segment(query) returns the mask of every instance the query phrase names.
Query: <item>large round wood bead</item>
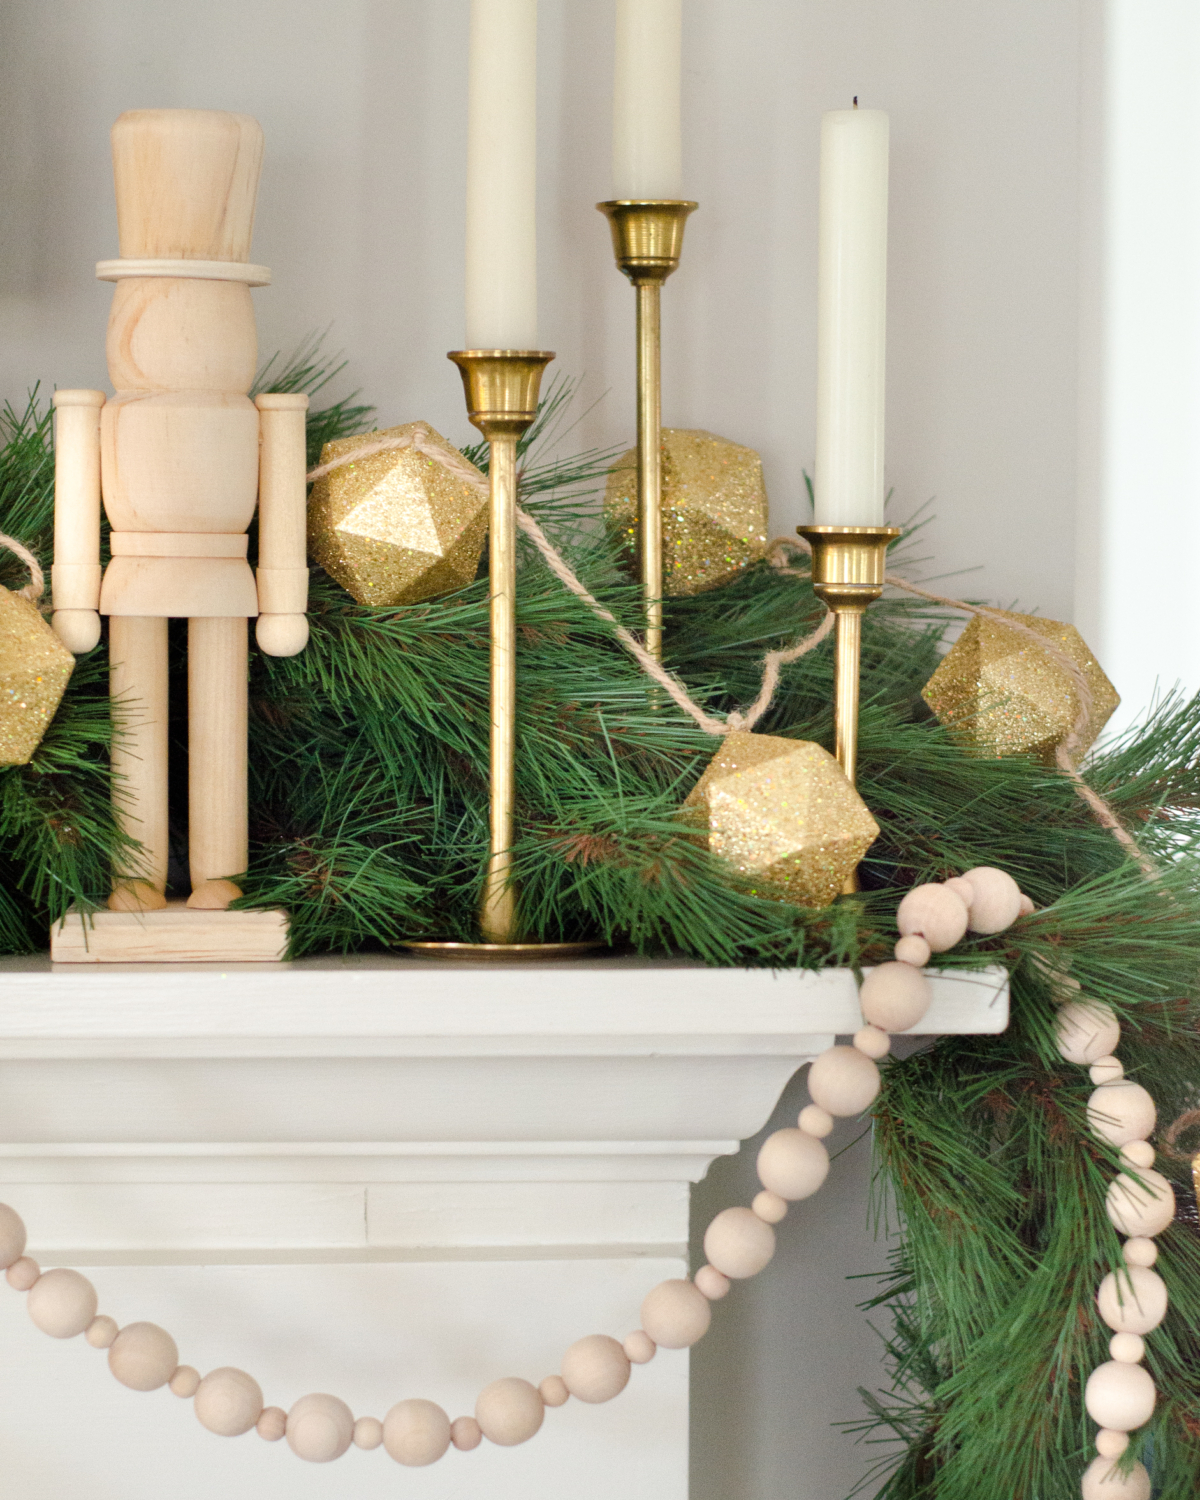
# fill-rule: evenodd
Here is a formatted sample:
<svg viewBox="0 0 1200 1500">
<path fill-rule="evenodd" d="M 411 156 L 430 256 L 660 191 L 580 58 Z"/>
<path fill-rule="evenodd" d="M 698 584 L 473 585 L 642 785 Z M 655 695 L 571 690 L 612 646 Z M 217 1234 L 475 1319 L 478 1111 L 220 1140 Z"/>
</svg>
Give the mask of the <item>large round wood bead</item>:
<svg viewBox="0 0 1200 1500">
<path fill-rule="evenodd" d="M 1112 1009 L 1103 1002 L 1092 1000 L 1081 1000 L 1068 1002 L 1060 1008 L 1056 1021 L 1057 1044 L 1060 1055 L 1069 1062 L 1082 1066 L 1088 1066 L 1114 1051 L 1120 1039 L 1120 1025 Z"/>
<path fill-rule="evenodd" d="M 866 1109 L 878 1094 L 880 1083 L 879 1071 L 875 1063 L 852 1047 L 833 1046 L 816 1058 L 810 1067 L 808 1081 L 809 1093 L 815 1103 L 834 1116 L 854 1116 Z"/>
<path fill-rule="evenodd" d="M 545 1408 L 539 1391 L 527 1381 L 516 1377 L 506 1377 L 491 1383 L 481 1391 L 476 1403 L 475 1416 L 484 1436 L 497 1445 L 514 1446 L 530 1439 L 539 1431 L 544 1419 Z"/>
<path fill-rule="evenodd" d="M 1093 1133 L 1115 1147 L 1121 1147 L 1132 1141 L 1144 1141 L 1153 1131 L 1156 1121 L 1156 1105 L 1148 1091 L 1139 1084 L 1128 1080 L 1103 1084 L 1094 1090 L 1089 1099 L 1087 1111 L 1088 1124 Z"/>
<path fill-rule="evenodd" d="M 717 1214 L 707 1228 L 703 1243 L 705 1253 L 710 1264 L 731 1279 L 743 1279 L 754 1276 L 768 1264 L 774 1254 L 776 1243 L 775 1233 L 771 1226 L 760 1219 L 748 1207 L 730 1207 Z"/>
<path fill-rule="evenodd" d="M 451 1425 L 451 1441 L 457 1451 L 472 1451 L 480 1445 L 483 1436 L 481 1428 L 474 1417 L 465 1416 L 454 1419 Z"/>
<path fill-rule="evenodd" d="M 249 1374 L 232 1367 L 221 1367 L 211 1372 L 202 1379 L 195 1395 L 194 1406 L 196 1417 L 205 1428 L 218 1435 L 233 1437 L 247 1432 L 255 1426 L 264 1406 L 261 1388 Z"/>
<path fill-rule="evenodd" d="M 623 1391 L 629 1380 L 631 1371 L 630 1361 L 620 1343 L 609 1336 L 596 1334 L 585 1337 L 571 1344 L 562 1357 L 561 1376 L 571 1395 L 587 1403 L 598 1404 L 612 1399 Z"/>
<path fill-rule="evenodd" d="M 415 1398 L 400 1401 L 387 1412 L 383 1425 L 383 1444 L 390 1457 L 405 1466 L 426 1466 L 441 1458 L 451 1444 L 451 1421 L 443 1409 L 429 1400 Z"/>
<path fill-rule="evenodd" d="M 829 1172 L 829 1155 L 821 1141 L 796 1128 L 786 1128 L 774 1132 L 764 1141 L 757 1158 L 757 1170 L 760 1181 L 768 1191 L 790 1201 L 797 1201 L 812 1195 L 822 1186 Z"/>
<path fill-rule="evenodd" d="M 1008 928 L 1021 914 L 1021 891 L 1015 880 L 1005 872 L 991 867 L 978 867 L 968 871 L 962 878 L 971 886 L 972 895 L 969 901 L 969 930 L 982 935 L 996 934 Z"/>
<path fill-rule="evenodd" d="M 27 1240 L 26 1230 L 23 1222 L 17 1213 L 6 1204 L 0 1204 L 0 1268 L 6 1269 L 23 1256 Z"/>
<path fill-rule="evenodd" d="M 56 1268 L 43 1274 L 29 1291 L 26 1305 L 31 1319 L 41 1331 L 53 1337 L 62 1339 L 75 1337 L 84 1332 L 96 1317 L 98 1298 L 94 1286 L 79 1273 L 67 1268 Z"/>
<path fill-rule="evenodd" d="M 904 1031 L 915 1025 L 926 1015 L 934 997 L 928 975 L 906 962 L 886 962 L 872 969 L 865 977 L 859 995 L 861 1012 L 866 1021 L 888 1033 Z"/>
<path fill-rule="evenodd" d="M 1167 1289 L 1161 1277 L 1154 1271 L 1139 1265 L 1131 1265 L 1121 1271 L 1110 1273 L 1100 1283 L 1096 1298 L 1099 1315 L 1113 1332 L 1145 1335 L 1159 1326 L 1166 1314 L 1168 1303 Z"/>
<path fill-rule="evenodd" d="M 178 1349 L 171 1335 L 158 1326 L 148 1322 L 137 1322 L 122 1328 L 108 1350 L 108 1362 L 111 1373 L 121 1383 L 134 1390 L 151 1391 L 167 1384 L 179 1366 Z"/>
<path fill-rule="evenodd" d="M 707 1298 L 690 1280 L 670 1279 L 660 1283 L 648 1293 L 641 1306 L 641 1321 L 644 1330 L 657 1346 L 669 1349 L 680 1349 L 692 1346 L 707 1332 L 711 1322 L 711 1308 Z"/>
<path fill-rule="evenodd" d="M 1122 1431 L 1129 1431 L 1143 1426 L 1152 1416 L 1156 1399 L 1156 1392 L 1152 1378 L 1143 1366 L 1109 1361 L 1094 1369 L 1089 1377 L 1085 1389 L 1085 1404 L 1088 1414 L 1102 1427 Z"/>
<path fill-rule="evenodd" d="M 1106 1196 L 1106 1212 L 1117 1231 L 1130 1236 L 1153 1236 L 1162 1232 L 1174 1219 L 1175 1201 L 1170 1182 L 1155 1170 L 1139 1170 L 1136 1179 L 1123 1173 L 1111 1183 Z"/>
<path fill-rule="evenodd" d="M 969 916 L 967 906 L 959 894 L 936 882 L 915 886 L 900 902 L 895 920 L 901 936 L 918 936 L 924 938 L 933 952 L 947 951 L 963 938 L 967 930 Z"/>
<path fill-rule="evenodd" d="M 260 1438 L 268 1442 L 276 1442 L 285 1438 L 287 1425 L 287 1414 L 281 1407 L 272 1406 L 263 1408 L 255 1424 L 255 1429 Z"/>
<path fill-rule="evenodd" d="M 353 1440 L 354 1418 L 348 1406 L 337 1397 L 324 1393 L 312 1393 L 299 1399 L 288 1412 L 286 1438 L 289 1446 L 297 1456 L 309 1462 L 322 1463 L 335 1460 L 347 1451 Z"/>
<path fill-rule="evenodd" d="M 1081 1500 L 1150 1500 L 1152 1489 L 1149 1473 L 1140 1462 L 1135 1462 L 1127 1474 L 1120 1471 L 1114 1458 L 1099 1455 L 1089 1466 L 1082 1477 L 1081 1488 Z"/>
</svg>

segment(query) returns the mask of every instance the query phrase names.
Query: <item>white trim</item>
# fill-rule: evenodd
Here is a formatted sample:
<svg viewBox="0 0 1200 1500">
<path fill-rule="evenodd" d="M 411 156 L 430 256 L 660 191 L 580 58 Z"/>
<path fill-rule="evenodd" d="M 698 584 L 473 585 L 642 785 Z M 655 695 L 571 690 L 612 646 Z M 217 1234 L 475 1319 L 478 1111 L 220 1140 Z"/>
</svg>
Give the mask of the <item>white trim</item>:
<svg viewBox="0 0 1200 1500">
<path fill-rule="evenodd" d="M 117 281 L 127 278 L 175 278 L 198 279 L 245 283 L 252 287 L 270 285 L 272 277 L 271 269 L 262 265 L 207 260 L 118 258 L 97 262 L 96 279 L 107 281 Z"/>
</svg>

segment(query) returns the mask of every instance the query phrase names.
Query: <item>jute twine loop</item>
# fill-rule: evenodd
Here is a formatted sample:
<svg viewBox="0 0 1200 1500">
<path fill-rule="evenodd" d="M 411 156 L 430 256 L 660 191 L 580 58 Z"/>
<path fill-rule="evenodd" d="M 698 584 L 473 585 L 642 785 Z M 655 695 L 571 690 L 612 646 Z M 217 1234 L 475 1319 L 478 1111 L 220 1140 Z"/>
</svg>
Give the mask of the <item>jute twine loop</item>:
<svg viewBox="0 0 1200 1500">
<path fill-rule="evenodd" d="M 23 544 L 13 537 L 0 533 L 0 546 L 12 552 L 26 564 L 31 576 L 31 582 L 16 592 L 36 604 L 41 600 L 45 587 L 45 580 L 43 571 L 35 556 Z"/>
</svg>

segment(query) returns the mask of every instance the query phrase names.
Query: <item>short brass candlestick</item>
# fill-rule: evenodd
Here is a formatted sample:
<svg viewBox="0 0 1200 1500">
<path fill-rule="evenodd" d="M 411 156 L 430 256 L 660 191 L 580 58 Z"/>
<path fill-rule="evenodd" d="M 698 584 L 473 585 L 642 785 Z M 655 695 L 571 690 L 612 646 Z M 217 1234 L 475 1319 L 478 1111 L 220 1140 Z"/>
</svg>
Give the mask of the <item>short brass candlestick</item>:
<svg viewBox="0 0 1200 1500">
<path fill-rule="evenodd" d="M 637 302 L 637 464 L 639 561 L 645 608 L 645 646 L 655 660 L 662 660 L 662 604 L 663 584 L 661 491 L 661 285 L 679 265 L 686 219 L 699 205 L 687 200 L 614 200 L 596 205 L 609 219 L 617 265 L 635 287 Z"/>
</svg>

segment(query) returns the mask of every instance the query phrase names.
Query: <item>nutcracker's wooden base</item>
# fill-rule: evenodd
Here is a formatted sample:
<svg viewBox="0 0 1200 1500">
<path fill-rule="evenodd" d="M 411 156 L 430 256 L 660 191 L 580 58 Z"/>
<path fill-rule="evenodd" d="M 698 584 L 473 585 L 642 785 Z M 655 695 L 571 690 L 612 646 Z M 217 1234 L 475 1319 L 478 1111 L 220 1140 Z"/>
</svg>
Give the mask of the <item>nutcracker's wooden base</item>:
<svg viewBox="0 0 1200 1500">
<path fill-rule="evenodd" d="M 274 962 L 284 959 L 288 936 L 288 914 L 280 909 L 256 911 L 193 910 L 182 901 L 172 901 L 162 910 L 142 912 L 99 911 L 83 914 L 73 908 L 51 932 L 51 960 L 56 963 L 117 963 Z"/>
</svg>

